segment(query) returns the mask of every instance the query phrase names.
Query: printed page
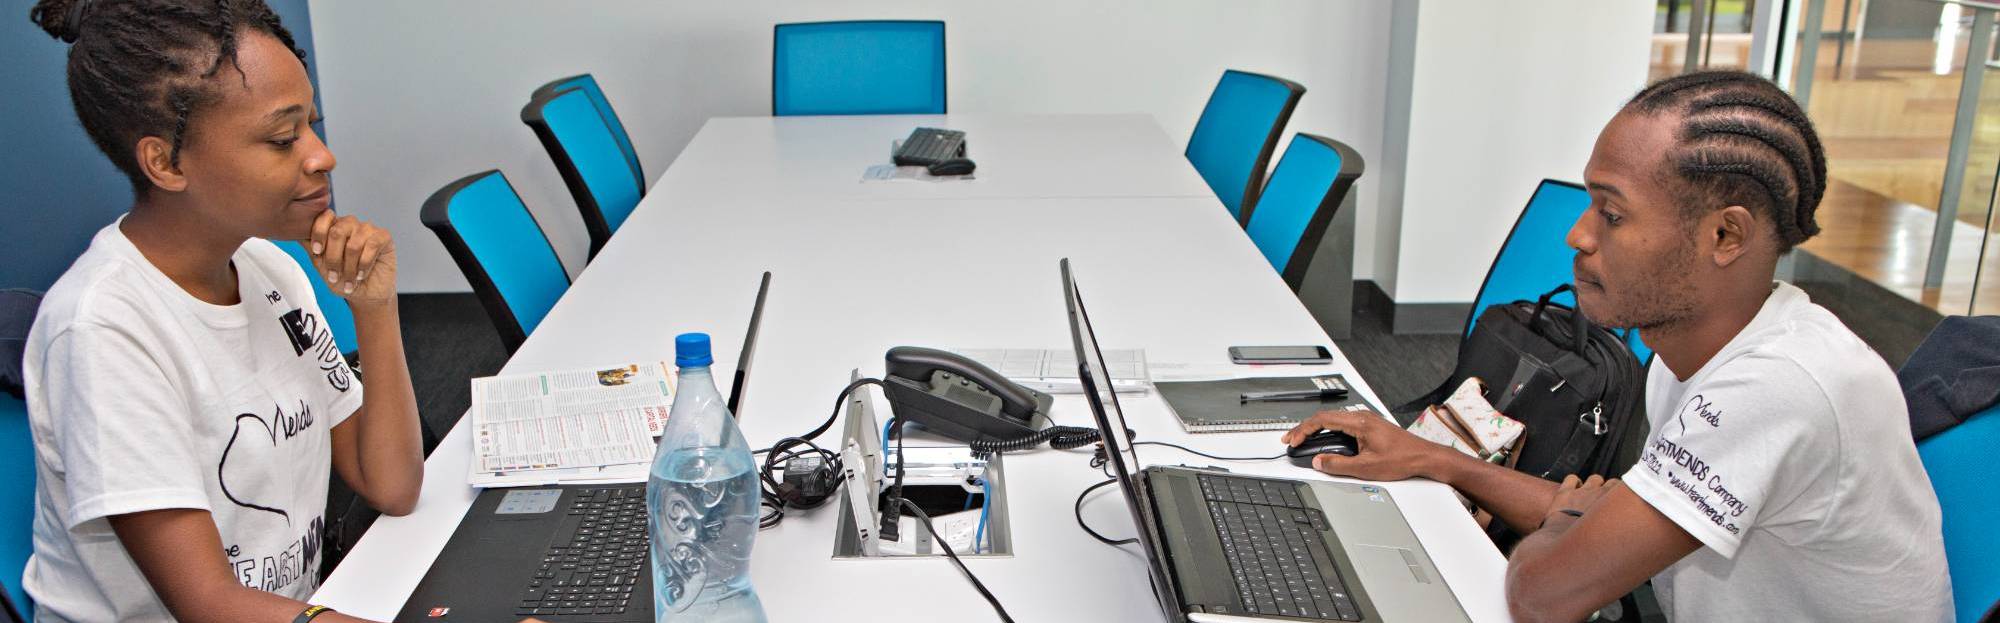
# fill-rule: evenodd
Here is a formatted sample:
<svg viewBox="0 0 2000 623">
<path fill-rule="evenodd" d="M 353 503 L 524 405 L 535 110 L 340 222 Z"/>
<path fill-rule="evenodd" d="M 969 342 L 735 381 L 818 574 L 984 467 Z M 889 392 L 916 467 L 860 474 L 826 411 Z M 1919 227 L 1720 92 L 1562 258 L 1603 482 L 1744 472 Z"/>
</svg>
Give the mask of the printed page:
<svg viewBox="0 0 2000 623">
<path fill-rule="evenodd" d="M 591 468 L 649 461 L 655 450 L 654 436 L 662 429 L 672 404 L 674 371 L 663 362 L 472 380 L 475 454 L 474 472 L 495 475 L 507 472 Z"/>
</svg>

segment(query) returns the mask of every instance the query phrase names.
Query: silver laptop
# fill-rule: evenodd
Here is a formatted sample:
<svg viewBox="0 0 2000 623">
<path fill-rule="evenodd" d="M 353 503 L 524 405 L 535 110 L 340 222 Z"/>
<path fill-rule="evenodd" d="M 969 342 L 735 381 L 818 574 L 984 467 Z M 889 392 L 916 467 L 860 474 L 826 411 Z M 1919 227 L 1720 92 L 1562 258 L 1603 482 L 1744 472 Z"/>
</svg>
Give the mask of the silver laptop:
<svg viewBox="0 0 2000 623">
<path fill-rule="evenodd" d="M 1060 266 L 1080 379 L 1102 437 L 1108 460 L 1134 518 L 1139 542 L 1145 551 L 1155 596 L 1168 620 L 1201 622 L 1330 620 L 1448 622 L 1469 620 L 1388 492 L 1377 485 L 1240 476 L 1213 469 L 1141 466 L 1108 375 L 1067 258 Z"/>
</svg>

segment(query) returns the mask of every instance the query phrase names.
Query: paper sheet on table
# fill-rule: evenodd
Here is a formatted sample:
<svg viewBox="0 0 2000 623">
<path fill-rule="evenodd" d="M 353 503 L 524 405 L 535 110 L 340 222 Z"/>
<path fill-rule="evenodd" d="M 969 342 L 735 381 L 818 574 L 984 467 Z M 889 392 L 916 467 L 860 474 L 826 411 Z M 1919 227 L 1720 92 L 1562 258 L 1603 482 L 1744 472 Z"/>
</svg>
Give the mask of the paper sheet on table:
<svg viewBox="0 0 2000 623">
<path fill-rule="evenodd" d="M 926 168 L 921 166 L 899 166 L 892 164 L 879 164 L 868 167 L 863 174 L 861 182 L 900 181 L 946 182 L 959 181 L 967 181 L 976 179 L 976 172 L 959 175 L 938 176 L 930 174 Z"/>
<path fill-rule="evenodd" d="M 646 463 L 656 450 L 653 439 L 663 428 L 672 404 L 675 370 L 663 362 L 534 374 L 474 379 L 472 383 L 473 450 L 472 484 L 489 486 L 507 481 L 509 476 L 521 476 L 531 482 L 588 478 L 613 466 Z"/>
</svg>

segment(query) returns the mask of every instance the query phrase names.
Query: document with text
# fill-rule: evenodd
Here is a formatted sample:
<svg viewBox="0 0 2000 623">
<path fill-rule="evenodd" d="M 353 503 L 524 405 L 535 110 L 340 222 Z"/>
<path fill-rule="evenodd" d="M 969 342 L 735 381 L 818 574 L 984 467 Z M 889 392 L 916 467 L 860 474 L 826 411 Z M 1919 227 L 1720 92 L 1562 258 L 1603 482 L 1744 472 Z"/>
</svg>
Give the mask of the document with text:
<svg viewBox="0 0 2000 623">
<path fill-rule="evenodd" d="M 650 462 L 671 407 L 676 377 L 675 369 L 663 361 L 566 371 L 473 379 L 471 387 L 474 456 L 471 479 L 473 485 L 498 486 L 566 480 L 565 475 L 584 476 L 607 467 Z"/>
</svg>

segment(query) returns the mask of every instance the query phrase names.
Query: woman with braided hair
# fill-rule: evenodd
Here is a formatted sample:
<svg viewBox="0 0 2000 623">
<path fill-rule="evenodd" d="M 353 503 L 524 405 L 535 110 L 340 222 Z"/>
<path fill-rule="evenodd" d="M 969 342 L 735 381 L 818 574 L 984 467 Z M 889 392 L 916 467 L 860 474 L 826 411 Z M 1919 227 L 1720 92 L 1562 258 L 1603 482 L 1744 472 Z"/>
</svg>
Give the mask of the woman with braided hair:
<svg viewBox="0 0 2000 623">
<path fill-rule="evenodd" d="M 1601 325 L 1639 329 L 1655 353 L 1645 392 L 1650 433 L 1637 464 L 1620 479 L 1554 483 L 1477 460 L 1423 440 L 1378 418 L 1323 413 L 1285 435 L 1292 444 L 1323 427 L 1353 433 L 1361 450 L 1353 457 L 1321 455 L 1316 467 L 1330 473 L 1381 481 L 1425 476 L 1451 485 L 1526 536 L 1509 557 L 1506 596 L 1515 621 L 1578 621 L 1651 579 L 1665 614 L 1675 621 L 1949 621 L 1953 614 L 1938 504 L 1916 452 L 1898 382 L 1885 362 L 1832 315 L 1791 284 L 1773 281 L 1779 256 L 1819 232 L 1813 215 L 1826 186 L 1823 150 L 1809 120 L 1789 95 L 1762 77 L 1718 70 L 1671 77 L 1642 90 L 1603 128 L 1583 175 L 1592 203 L 1569 232 L 1579 306 Z"/>
<path fill-rule="evenodd" d="M 330 469 L 377 510 L 406 515 L 416 504 L 423 472 L 420 430 L 398 324 L 395 248 L 387 231 L 329 209 L 329 177 L 336 160 L 309 125 L 317 115 L 302 53 L 276 15 L 260 0 L 41 0 L 28 17 L 70 47 L 66 77 L 81 126 L 135 189 L 133 206 L 101 231 L 45 297 L 26 349 L 26 389 L 38 470 L 34 552 L 22 580 L 40 621 L 355 621 L 302 602 L 315 591 Z M 352 307 L 359 345 L 334 344 L 305 272 L 269 239 L 301 240 L 327 283 Z M 369 371 L 367 395 L 340 353 L 356 345 Z"/>
</svg>

